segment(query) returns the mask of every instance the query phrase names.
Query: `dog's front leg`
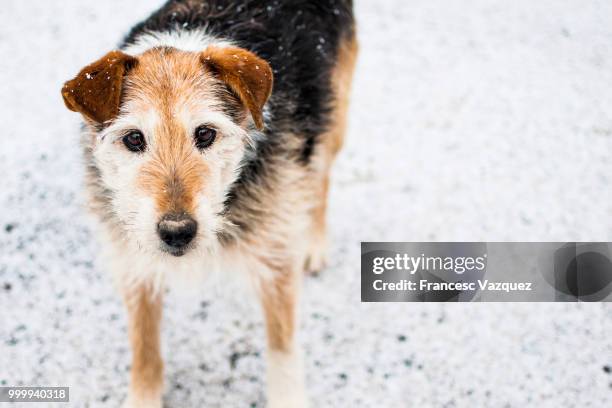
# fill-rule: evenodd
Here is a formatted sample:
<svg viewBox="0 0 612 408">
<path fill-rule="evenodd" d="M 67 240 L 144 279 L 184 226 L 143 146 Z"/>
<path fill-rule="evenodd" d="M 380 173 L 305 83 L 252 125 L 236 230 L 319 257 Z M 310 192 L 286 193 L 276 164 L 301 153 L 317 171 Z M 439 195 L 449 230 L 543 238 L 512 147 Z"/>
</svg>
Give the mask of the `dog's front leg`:
<svg viewBox="0 0 612 408">
<path fill-rule="evenodd" d="M 273 408 L 303 408 L 308 406 L 304 386 L 304 377 L 301 351 L 295 341 L 296 319 L 296 305 L 298 294 L 298 277 L 294 270 L 275 271 L 274 276 L 262 284 L 261 295 L 266 323 L 268 342 L 267 363 L 268 407 Z"/>
<path fill-rule="evenodd" d="M 162 311 L 162 300 L 160 294 L 154 294 L 148 286 L 142 286 L 129 291 L 125 297 L 125 302 L 128 312 L 129 335 L 132 352 L 131 377 L 128 397 L 124 404 L 124 408 L 162 408 L 163 377 L 163 364 L 160 352 L 160 323 Z"/>
</svg>

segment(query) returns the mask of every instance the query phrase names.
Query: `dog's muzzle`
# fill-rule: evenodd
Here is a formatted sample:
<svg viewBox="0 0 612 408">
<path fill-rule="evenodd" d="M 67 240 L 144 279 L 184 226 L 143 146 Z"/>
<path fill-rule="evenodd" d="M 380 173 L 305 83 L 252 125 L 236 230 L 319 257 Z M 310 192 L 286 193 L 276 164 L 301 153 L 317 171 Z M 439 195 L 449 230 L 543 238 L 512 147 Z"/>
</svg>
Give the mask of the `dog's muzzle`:
<svg viewBox="0 0 612 408">
<path fill-rule="evenodd" d="M 163 243 L 161 248 L 171 254 L 177 256 L 183 255 L 196 235 L 197 231 L 197 222 L 187 214 L 183 213 L 178 214 L 174 213 L 170 213 L 163 216 L 159 222 L 157 228 L 158 235 Z"/>
</svg>

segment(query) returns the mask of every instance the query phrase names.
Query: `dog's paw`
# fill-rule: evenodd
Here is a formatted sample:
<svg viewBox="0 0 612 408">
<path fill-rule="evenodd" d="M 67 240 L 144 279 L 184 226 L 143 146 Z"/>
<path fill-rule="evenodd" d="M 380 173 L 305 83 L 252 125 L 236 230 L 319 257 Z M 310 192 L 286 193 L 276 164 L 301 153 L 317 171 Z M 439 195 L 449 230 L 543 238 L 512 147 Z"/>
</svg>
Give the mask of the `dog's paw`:
<svg viewBox="0 0 612 408">
<path fill-rule="evenodd" d="M 140 396 L 140 397 L 130 393 L 124 402 L 121 408 L 162 408 L 163 406 L 161 397 L 144 397 Z"/>
<path fill-rule="evenodd" d="M 277 351 L 269 350 L 267 360 L 267 396 L 269 408 L 308 408 L 308 400 L 305 387 L 301 351 L 299 348 L 292 348 L 288 351 Z"/>
<path fill-rule="evenodd" d="M 309 275 L 314 276 L 318 275 L 326 266 L 327 262 L 327 251 L 328 247 L 326 238 L 323 234 L 323 236 L 313 239 L 308 250 L 305 262 L 304 269 L 305 273 Z"/>
<path fill-rule="evenodd" d="M 267 406 L 270 408 L 308 408 L 309 406 L 306 398 L 302 397 L 282 397 L 280 398 L 274 398 L 270 400 Z"/>
</svg>

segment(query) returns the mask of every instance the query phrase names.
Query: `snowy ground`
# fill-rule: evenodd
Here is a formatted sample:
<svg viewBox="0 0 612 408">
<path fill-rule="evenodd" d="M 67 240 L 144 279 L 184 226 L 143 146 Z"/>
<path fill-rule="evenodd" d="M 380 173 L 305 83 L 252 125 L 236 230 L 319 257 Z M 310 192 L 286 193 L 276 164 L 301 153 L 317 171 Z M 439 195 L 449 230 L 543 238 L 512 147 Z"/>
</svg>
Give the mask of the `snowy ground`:
<svg viewBox="0 0 612 408">
<path fill-rule="evenodd" d="M 612 405 L 612 375 L 603 368 L 612 365 L 612 306 L 605 304 L 363 304 L 359 300 L 359 241 L 364 240 L 612 240 L 612 2 L 579 0 L 513 1 L 360 1 L 357 5 L 361 49 L 347 146 L 337 163 L 331 196 L 332 259 L 322 277 L 305 279 L 302 331 L 313 407 L 603 407 Z M 97 247 L 82 206 L 80 153 L 77 144 L 78 116 L 64 109 L 59 92 L 61 84 L 89 62 L 111 49 L 131 25 L 157 6 L 148 1 L 60 2 L 7 0 L 0 9 L 0 119 L 3 129 L 0 141 L 0 385 L 70 385 L 72 406 L 117 407 L 125 392 L 129 359 L 124 312 L 107 274 L 94 262 Z M 168 407 L 263 407 L 263 327 L 257 309 L 205 290 L 200 299 L 188 302 L 169 297 L 163 334 L 167 384 L 166 403 Z"/>
</svg>

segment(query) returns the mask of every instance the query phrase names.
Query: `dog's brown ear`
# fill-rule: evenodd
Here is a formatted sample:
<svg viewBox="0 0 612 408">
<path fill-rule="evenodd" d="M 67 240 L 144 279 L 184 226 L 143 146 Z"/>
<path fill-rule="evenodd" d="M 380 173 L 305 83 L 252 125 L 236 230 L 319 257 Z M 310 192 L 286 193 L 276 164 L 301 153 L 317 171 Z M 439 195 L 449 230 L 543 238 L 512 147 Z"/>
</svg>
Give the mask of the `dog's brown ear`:
<svg viewBox="0 0 612 408">
<path fill-rule="evenodd" d="M 65 104 L 70 110 L 81 113 L 87 118 L 96 122 L 101 123 L 113 118 L 118 114 L 124 75 L 137 63 L 137 59 L 120 51 L 111 51 L 100 59 L 82 69 L 75 78 L 65 83 L 62 89 L 62 94 Z"/>
<path fill-rule="evenodd" d="M 256 125 L 260 130 L 264 127 L 262 110 L 271 93 L 273 82 L 273 73 L 268 63 L 254 54 L 241 48 L 233 47 L 220 47 L 210 46 L 202 52 L 201 59 L 204 65 L 210 70 L 234 92 L 249 111 Z"/>
</svg>

